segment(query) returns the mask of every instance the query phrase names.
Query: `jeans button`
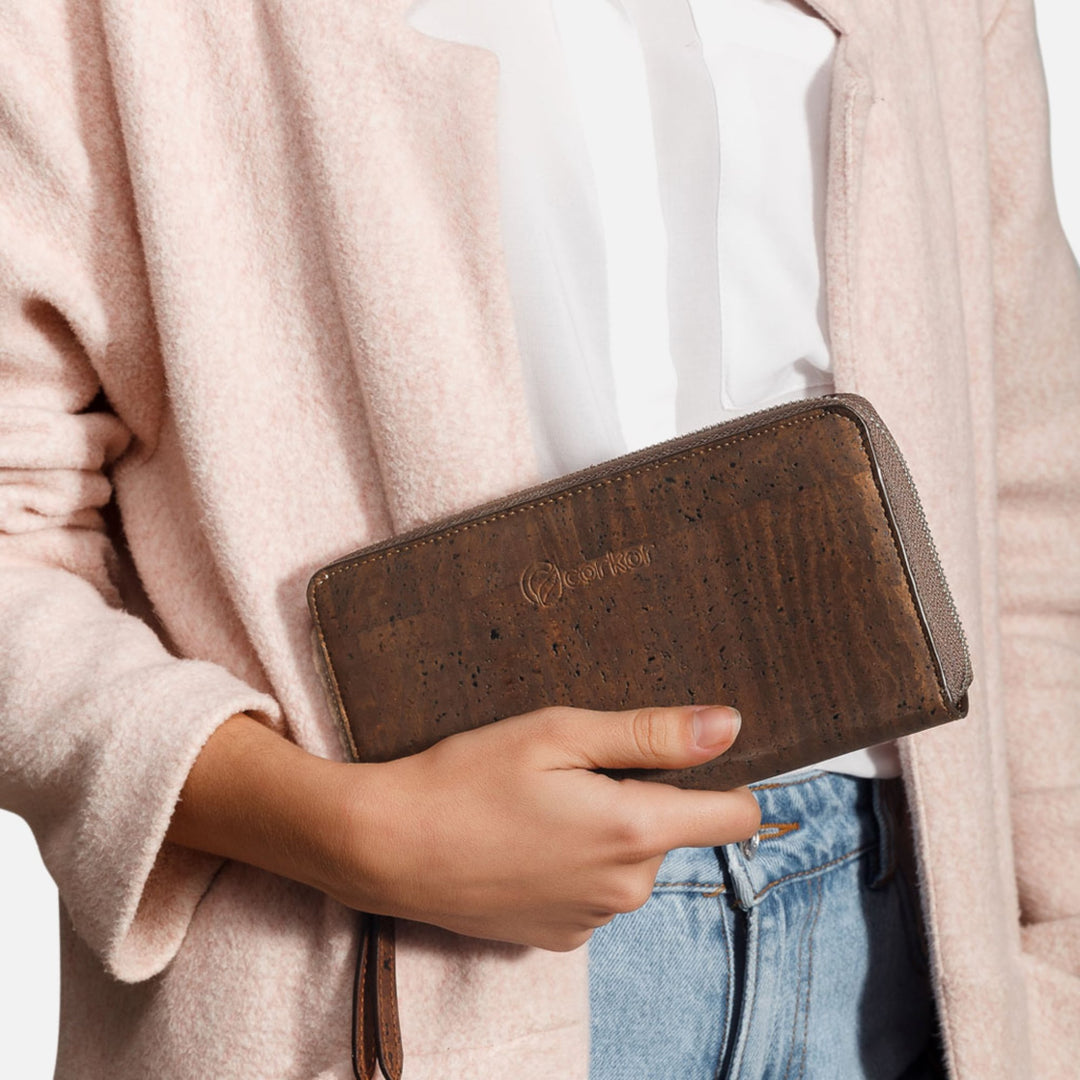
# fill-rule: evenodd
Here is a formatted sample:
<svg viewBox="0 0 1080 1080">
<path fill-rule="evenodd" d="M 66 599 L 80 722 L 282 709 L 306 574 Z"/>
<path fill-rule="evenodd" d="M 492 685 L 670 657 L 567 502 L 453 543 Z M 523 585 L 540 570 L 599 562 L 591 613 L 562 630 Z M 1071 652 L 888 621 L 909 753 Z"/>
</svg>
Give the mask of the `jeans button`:
<svg viewBox="0 0 1080 1080">
<path fill-rule="evenodd" d="M 744 840 L 739 843 L 739 848 L 744 858 L 750 860 L 754 858 L 760 844 L 760 832 L 755 832 L 752 836 Z"/>
</svg>

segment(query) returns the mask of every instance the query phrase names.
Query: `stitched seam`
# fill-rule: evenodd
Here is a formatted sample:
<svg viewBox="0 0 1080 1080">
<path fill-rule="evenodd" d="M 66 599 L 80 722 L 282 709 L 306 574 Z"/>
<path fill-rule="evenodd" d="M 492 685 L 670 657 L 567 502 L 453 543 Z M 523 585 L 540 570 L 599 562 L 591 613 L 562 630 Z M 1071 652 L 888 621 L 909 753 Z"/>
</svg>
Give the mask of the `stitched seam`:
<svg viewBox="0 0 1080 1080">
<path fill-rule="evenodd" d="M 805 784 L 826 775 L 825 770 L 815 772 L 804 778 L 780 782 L 770 783 L 753 784 L 749 785 L 751 790 L 766 790 L 783 788 Z"/>
<path fill-rule="evenodd" d="M 324 584 L 332 577 L 345 571 L 423 546 L 442 541 L 458 534 L 490 523 L 557 503 L 591 490 L 610 486 L 647 473 L 672 466 L 699 456 L 715 453 L 740 443 L 785 428 L 836 415 L 832 410 L 822 410 L 811 414 L 775 423 L 759 429 L 729 438 L 720 443 L 698 447 L 675 456 L 644 464 L 613 476 L 589 482 L 555 495 L 525 503 L 414 541 L 339 564 L 327 570 L 319 584 Z"/>
<path fill-rule="evenodd" d="M 724 905 L 718 903 L 721 933 L 724 943 L 726 982 L 727 993 L 723 1035 L 715 1067 L 713 1080 L 721 1080 L 718 1074 L 727 1054 L 729 1044 L 734 1035 L 731 1029 L 734 1012 L 734 948 L 727 924 L 727 914 Z"/>
<path fill-rule="evenodd" d="M 749 1038 L 748 1028 L 752 1021 L 760 977 L 759 965 L 760 959 L 760 943 L 759 939 L 760 929 L 755 926 L 753 935 L 751 931 L 750 919 L 759 916 L 756 921 L 760 921 L 760 913 L 751 907 L 746 913 L 747 953 L 745 960 L 744 979 L 750 971 L 750 942 L 753 937 L 755 952 L 753 969 L 754 975 L 749 1008 L 744 1008 L 740 1016 L 739 1039 L 731 1062 L 733 1075 L 737 1076 L 741 1070 L 742 1060 L 746 1052 L 746 1044 Z"/>
<path fill-rule="evenodd" d="M 818 871 L 870 850 L 870 845 L 863 845 L 844 854 L 814 867 L 791 873 L 772 881 L 755 894 L 754 899 L 758 899 L 774 887 L 786 881 L 811 875 Z"/>
<path fill-rule="evenodd" d="M 807 974 L 807 997 L 806 1008 L 802 1014 L 802 1058 L 799 1064 L 799 1080 L 806 1076 L 807 1062 L 807 1044 L 810 1038 L 810 994 L 813 978 L 813 953 L 814 933 L 818 927 L 818 921 L 821 917 L 822 895 L 824 889 L 821 878 L 818 878 L 818 905 L 813 912 L 813 925 L 810 929 L 810 949 L 809 970 Z"/>
<path fill-rule="evenodd" d="M 772 823 L 760 825 L 759 834 L 761 842 L 778 839 L 792 832 L 799 830 L 800 826 L 799 822 L 789 822 L 785 823 Z"/>
<path fill-rule="evenodd" d="M 797 1005 L 793 1010 L 791 1030 L 788 1050 L 785 1060 L 782 1074 L 785 1080 L 789 1079 L 794 1056 L 799 1016 L 799 1009 Z M 797 944 L 795 971 L 797 976 L 802 970 L 802 960 L 808 920 L 804 920 L 800 925 L 800 929 Z"/>
<path fill-rule="evenodd" d="M 393 1074 L 400 1074 L 401 1064 L 397 1054 L 398 1039 L 391 1036 L 397 1031 L 401 1031 L 397 1006 L 396 983 L 396 966 L 392 962 L 389 967 L 389 974 L 384 977 L 391 980 L 391 992 L 384 997 L 378 992 L 376 998 L 377 1005 L 383 1006 L 378 1011 L 380 1026 L 380 1048 L 389 1070 Z M 380 965 L 386 965 L 386 959 L 380 955 L 379 960 Z M 379 982 L 384 976 L 380 970 L 376 977 Z M 383 971 L 388 970 L 383 966 Z"/>
<path fill-rule="evenodd" d="M 373 1048 L 369 1046 L 367 1039 L 367 975 L 370 943 L 369 928 L 366 917 L 362 917 L 358 940 L 358 954 L 356 964 L 354 995 L 353 1059 L 355 1071 L 360 1075 L 367 1071 L 367 1062 L 372 1053 Z"/>
<path fill-rule="evenodd" d="M 683 888 L 706 889 L 711 890 L 702 894 L 709 897 L 715 897 L 726 891 L 726 887 L 723 883 L 708 882 L 686 881 L 676 882 L 658 881 L 654 883 L 654 889 L 671 888 Z"/>
<path fill-rule="evenodd" d="M 821 910 L 823 887 L 820 877 L 817 881 L 817 902 L 809 932 L 808 967 L 806 982 L 805 1004 L 803 1014 L 803 1040 L 799 1071 L 797 1080 L 802 1080 L 805 1074 L 809 1028 L 809 1012 L 811 995 L 815 933 Z"/>
<path fill-rule="evenodd" d="M 800 926 L 795 971 L 801 975 L 804 949 L 812 947 L 812 936 L 815 923 L 820 910 L 820 878 L 815 893 L 815 901 L 811 910 Z M 784 1064 L 783 1075 L 786 1080 L 790 1080 L 795 1054 L 800 1015 L 801 1011 L 797 1001 L 793 1012 L 788 1054 Z M 802 1046 L 804 1055 L 806 1035 L 804 1023 Z M 808 960 L 808 969 L 812 971 L 812 962 Z"/>
</svg>

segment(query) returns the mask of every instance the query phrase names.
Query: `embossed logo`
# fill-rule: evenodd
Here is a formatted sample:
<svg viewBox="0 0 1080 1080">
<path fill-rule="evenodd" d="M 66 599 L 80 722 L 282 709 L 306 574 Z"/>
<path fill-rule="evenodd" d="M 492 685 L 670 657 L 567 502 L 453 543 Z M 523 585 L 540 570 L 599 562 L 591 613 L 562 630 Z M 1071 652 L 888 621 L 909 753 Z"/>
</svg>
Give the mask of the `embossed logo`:
<svg viewBox="0 0 1080 1080">
<path fill-rule="evenodd" d="M 550 560 L 542 560 L 531 563 L 523 570 L 520 579 L 521 592 L 529 602 L 538 607 L 548 607 L 561 598 L 565 589 L 573 589 L 590 584 L 607 577 L 635 570 L 651 563 L 650 549 L 655 546 L 645 542 L 633 547 L 615 552 L 608 552 L 568 570 L 563 570 Z"/>
</svg>

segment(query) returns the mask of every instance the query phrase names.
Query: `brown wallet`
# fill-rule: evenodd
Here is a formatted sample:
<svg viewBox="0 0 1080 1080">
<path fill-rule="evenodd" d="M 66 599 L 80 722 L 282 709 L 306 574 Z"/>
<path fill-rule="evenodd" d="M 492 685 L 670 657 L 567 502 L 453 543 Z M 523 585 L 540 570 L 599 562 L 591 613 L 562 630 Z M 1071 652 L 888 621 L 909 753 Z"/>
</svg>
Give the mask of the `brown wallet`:
<svg viewBox="0 0 1080 1080">
<path fill-rule="evenodd" d="M 734 747 L 714 761 L 690 769 L 632 774 L 681 786 L 728 789 L 964 716 L 972 674 L 966 641 L 912 478 L 890 433 L 868 401 L 855 395 L 835 394 L 776 406 L 631 453 L 357 551 L 315 572 L 308 589 L 320 664 L 349 752 L 356 761 L 384 761 L 423 750 L 448 735 L 547 705 L 568 704 L 602 711 L 665 704 L 731 704 L 742 712 L 742 728 Z"/>
</svg>

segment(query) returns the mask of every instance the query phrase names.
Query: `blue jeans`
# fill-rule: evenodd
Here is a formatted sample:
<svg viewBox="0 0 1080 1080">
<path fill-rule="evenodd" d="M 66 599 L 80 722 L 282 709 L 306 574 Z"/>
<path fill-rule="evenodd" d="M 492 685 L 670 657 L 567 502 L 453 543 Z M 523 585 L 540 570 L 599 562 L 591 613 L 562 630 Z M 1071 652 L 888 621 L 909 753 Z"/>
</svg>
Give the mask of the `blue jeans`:
<svg viewBox="0 0 1080 1080">
<path fill-rule="evenodd" d="M 683 848 L 667 854 L 649 902 L 596 931 L 589 945 L 591 1031 L 590 1080 L 849 1080 L 910 1080 L 941 1075 L 935 1040 L 936 1018 L 916 894 L 906 860 L 896 858 L 903 799 L 900 779 L 878 780 L 819 771 L 752 786 L 763 815 L 757 842 L 712 849 Z"/>
</svg>

